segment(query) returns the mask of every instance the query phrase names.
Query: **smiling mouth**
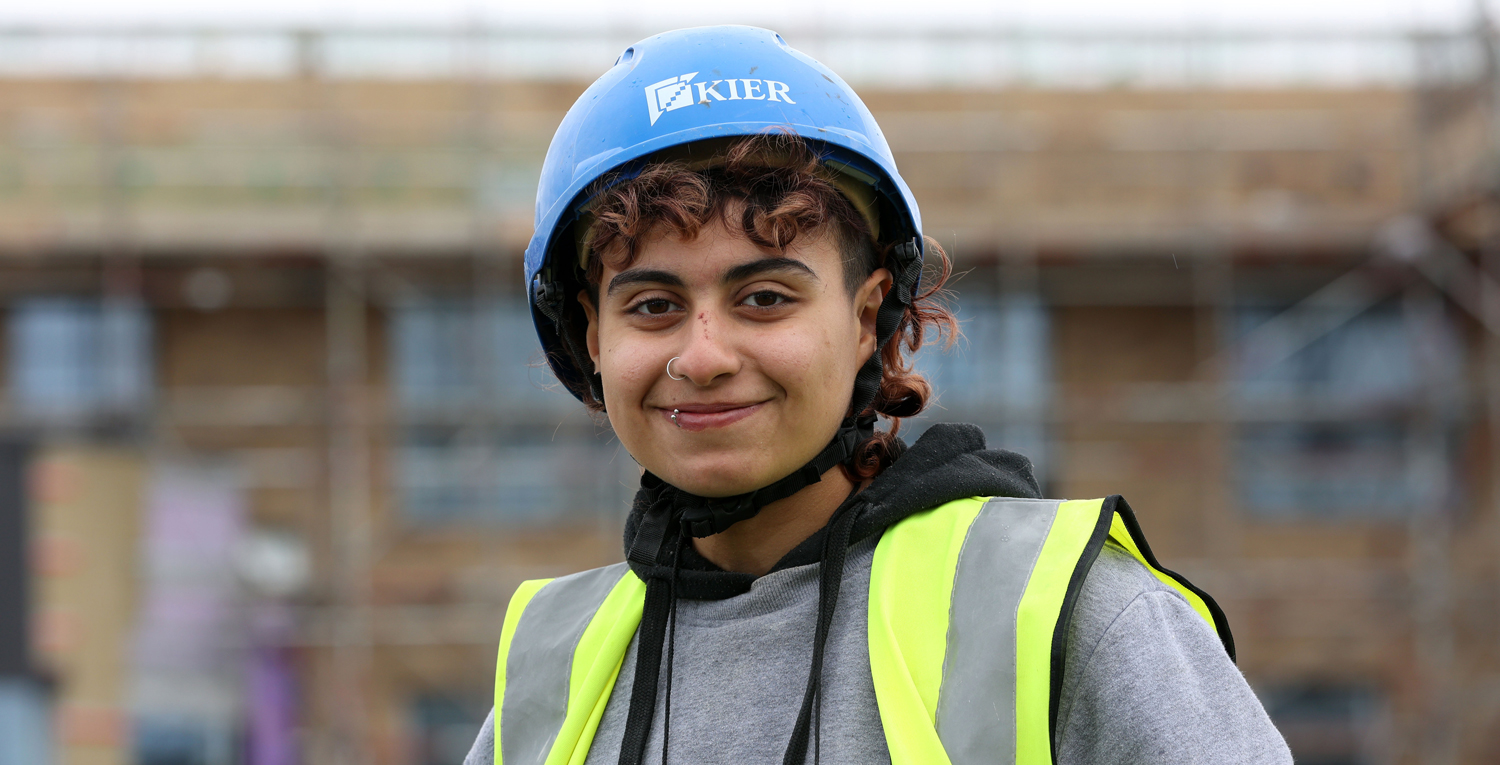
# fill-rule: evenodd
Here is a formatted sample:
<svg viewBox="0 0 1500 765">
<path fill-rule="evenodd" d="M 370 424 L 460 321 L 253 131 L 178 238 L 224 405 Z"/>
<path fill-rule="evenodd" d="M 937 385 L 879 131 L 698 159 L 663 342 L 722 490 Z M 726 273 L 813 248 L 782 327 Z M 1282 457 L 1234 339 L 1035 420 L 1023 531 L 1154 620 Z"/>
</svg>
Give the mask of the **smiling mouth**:
<svg viewBox="0 0 1500 765">
<path fill-rule="evenodd" d="M 746 405 L 684 405 L 688 408 L 668 409 L 657 409 L 670 424 L 676 411 L 676 427 L 688 431 L 702 431 L 707 429 L 725 427 L 752 415 L 763 406 L 763 402 Z"/>
</svg>

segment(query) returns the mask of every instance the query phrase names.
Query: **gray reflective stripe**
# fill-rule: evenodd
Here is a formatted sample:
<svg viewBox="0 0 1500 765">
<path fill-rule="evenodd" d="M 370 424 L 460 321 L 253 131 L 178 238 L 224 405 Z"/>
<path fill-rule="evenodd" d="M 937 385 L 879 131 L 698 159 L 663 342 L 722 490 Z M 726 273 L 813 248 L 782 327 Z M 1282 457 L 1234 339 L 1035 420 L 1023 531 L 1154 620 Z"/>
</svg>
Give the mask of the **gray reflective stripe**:
<svg viewBox="0 0 1500 765">
<path fill-rule="evenodd" d="M 628 569 L 628 564 L 622 563 L 558 578 L 545 586 L 531 599 L 518 621 L 506 661 L 506 682 L 499 724 L 502 755 L 504 765 L 521 765 L 544 762 L 565 719 L 573 658 L 578 642 L 600 606 Z"/>
<path fill-rule="evenodd" d="M 998 498 L 988 501 L 968 531 L 959 556 L 950 610 L 950 622 L 935 724 L 940 739 L 953 765 L 1014 763 L 1016 747 L 1015 686 L 1017 610 L 1029 579 L 1057 513 L 1060 500 Z"/>
</svg>

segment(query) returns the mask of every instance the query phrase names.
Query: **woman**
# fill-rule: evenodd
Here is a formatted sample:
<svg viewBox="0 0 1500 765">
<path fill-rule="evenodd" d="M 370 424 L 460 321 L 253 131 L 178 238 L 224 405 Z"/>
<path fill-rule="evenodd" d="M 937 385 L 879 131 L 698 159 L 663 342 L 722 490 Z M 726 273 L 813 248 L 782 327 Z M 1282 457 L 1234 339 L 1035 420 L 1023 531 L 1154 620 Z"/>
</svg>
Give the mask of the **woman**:
<svg viewBox="0 0 1500 765">
<path fill-rule="evenodd" d="M 569 111 L 549 150 L 538 195 L 538 222 L 525 260 L 539 335 L 558 379 L 588 407 L 607 416 L 620 441 L 646 472 L 625 530 L 625 563 L 520 587 L 508 610 L 500 644 L 494 712 L 476 742 L 468 763 L 931 762 L 935 763 L 1290 762 L 1288 750 L 1236 668 L 1227 622 L 1211 598 L 1157 564 L 1124 500 L 1043 501 L 1024 457 L 989 449 L 972 425 L 935 425 L 910 448 L 897 438 L 900 420 L 922 412 L 932 393 L 909 359 L 933 334 L 953 336 L 955 320 L 935 298 L 949 270 L 946 254 L 921 234 L 917 208 L 869 111 L 837 76 L 764 29 L 721 27 L 669 32 L 634 45 Z"/>
</svg>

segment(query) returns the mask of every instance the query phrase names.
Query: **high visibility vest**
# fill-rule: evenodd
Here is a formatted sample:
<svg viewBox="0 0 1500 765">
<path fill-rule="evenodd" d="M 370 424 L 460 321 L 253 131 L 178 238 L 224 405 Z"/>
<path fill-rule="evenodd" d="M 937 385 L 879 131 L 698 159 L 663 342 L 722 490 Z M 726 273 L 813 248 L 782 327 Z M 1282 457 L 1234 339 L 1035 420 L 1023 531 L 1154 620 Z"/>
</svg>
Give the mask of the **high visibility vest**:
<svg viewBox="0 0 1500 765">
<path fill-rule="evenodd" d="M 1073 501 L 1002 498 L 965 498 L 910 516 L 886 530 L 876 547 L 870 575 L 867 630 L 870 667 L 884 733 L 893 765 L 1045 764 L 1054 762 L 1055 723 L 1071 612 L 1084 578 L 1107 537 L 1111 538 L 1182 596 L 1218 633 L 1232 659 L 1233 645 L 1225 617 L 1210 597 L 1156 562 L 1124 500 L 1116 497 Z M 564 577 L 523 582 L 511 600 L 503 626 L 496 672 L 494 736 L 495 765 L 583 765 L 642 615 L 646 585 L 623 563 Z"/>
</svg>

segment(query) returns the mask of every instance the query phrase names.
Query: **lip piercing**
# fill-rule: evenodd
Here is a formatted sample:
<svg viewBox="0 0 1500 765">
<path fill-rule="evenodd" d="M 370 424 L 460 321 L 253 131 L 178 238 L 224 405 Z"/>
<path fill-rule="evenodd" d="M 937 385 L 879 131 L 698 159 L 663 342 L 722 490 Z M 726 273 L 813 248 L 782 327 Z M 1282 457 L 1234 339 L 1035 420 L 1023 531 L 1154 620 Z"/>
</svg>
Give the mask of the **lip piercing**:
<svg viewBox="0 0 1500 765">
<path fill-rule="evenodd" d="M 681 380 L 686 379 L 686 376 L 675 376 L 672 372 L 671 366 L 673 362 L 680 359 L 680 357 L 674 357 L 668 361 L 666 367 L 666 373 L 669 378 L 673 380 Z"/>
<path fill-rule="evenodd" d="M 670 417 L 673 422 L 678 428 L 682 427 L 678 419 L 679 409 L 674 409 Z"/>
</svg>

